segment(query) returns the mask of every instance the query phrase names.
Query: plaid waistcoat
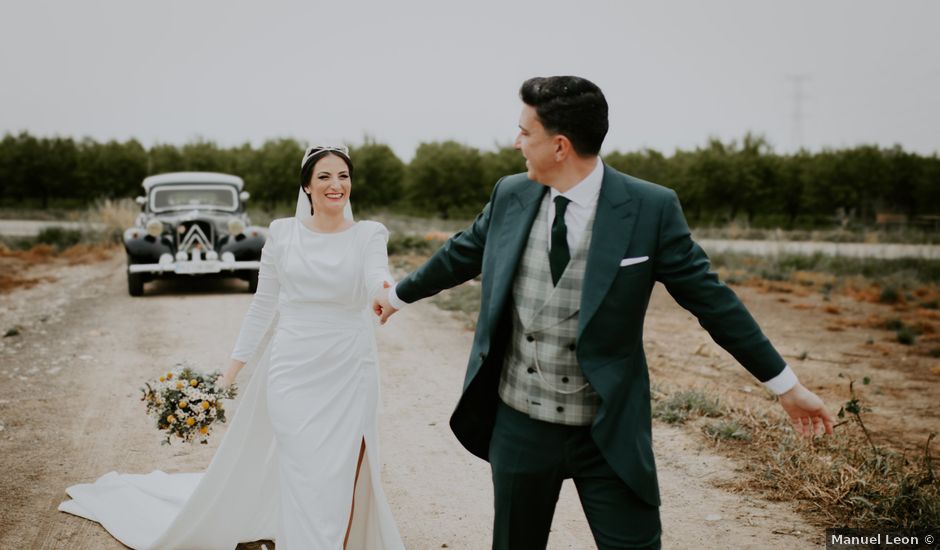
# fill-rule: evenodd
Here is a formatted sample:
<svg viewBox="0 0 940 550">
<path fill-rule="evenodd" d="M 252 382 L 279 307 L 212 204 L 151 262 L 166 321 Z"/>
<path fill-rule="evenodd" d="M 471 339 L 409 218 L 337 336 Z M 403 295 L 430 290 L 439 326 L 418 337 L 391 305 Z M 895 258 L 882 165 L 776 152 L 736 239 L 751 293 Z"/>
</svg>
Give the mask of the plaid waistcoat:
<svg viewBox="0 0 940 550">
<path fill-rule="evenodd" d="M 599 405 L 599 397 L 586 380 L 576 358 L 575 347 L 578 325 L 581 292 L 594 217 L 592 213 L 583 236 L 556 286 L 552 284 L 548 253 L 549 247 L 546 228 L 551 193 L 546 193 L 532 227 L 513 285 L 513 326 L 512 335 L 504 361 L 499 387 L 499 395 L 508 405 L 538 420 L 567 425 L 590 425 Z"/>
</svg>

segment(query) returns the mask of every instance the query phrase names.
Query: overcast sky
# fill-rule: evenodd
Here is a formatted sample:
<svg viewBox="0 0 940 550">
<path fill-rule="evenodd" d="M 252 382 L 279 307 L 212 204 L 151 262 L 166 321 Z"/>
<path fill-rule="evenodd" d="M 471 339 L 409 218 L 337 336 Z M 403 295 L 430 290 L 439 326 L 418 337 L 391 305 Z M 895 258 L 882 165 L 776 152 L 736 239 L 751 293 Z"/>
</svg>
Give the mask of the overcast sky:
<svg viewBox="0 0 940 550">
<path fill-rule="evenodd" d="M 620 1 L 419 1 L 349 2 L 202 0 L 146 2 L 133 0 L 30 1 L 0 0 L 0 133 L 26 131 L 39 136 L 56 135 L 178 144 L 204 138 L 226 146 L 290 136 L 305 143 L 360 142 L 366 134 L 388 144 L 407 161 L 420 142 L 451 139 L 482 148 L 511 143 L 516 133 L 520 107 L 517 88 L 527 76 L 577 73 L 598 83 L 610 103 L 611 128 L 604 150 L 694 148 L 714 136 L 728 141 L 750 131 L 765 135 L 780 152 L 802 144 L 811 149 L 872 143 L 932 154 L 940 147 L 940 2 L 930 1 Z M 794 76 L 802 81 L 801 124 L 795 125 Z"/>
</svg>

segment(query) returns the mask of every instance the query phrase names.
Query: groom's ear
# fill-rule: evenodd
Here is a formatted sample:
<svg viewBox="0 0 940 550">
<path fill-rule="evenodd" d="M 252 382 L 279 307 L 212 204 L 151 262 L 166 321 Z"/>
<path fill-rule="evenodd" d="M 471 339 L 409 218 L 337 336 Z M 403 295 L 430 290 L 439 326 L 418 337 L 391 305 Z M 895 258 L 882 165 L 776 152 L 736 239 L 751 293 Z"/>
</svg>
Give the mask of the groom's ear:
<svg viewBox="0 0 940 550">
<path fill-rule="evenodd" d="M 569 139 L 562 134 L 555 134 L 552 139 L 554 147 L 554 159 L 556 162 L 560 162 L 566 159 L 573 151 L 572 145 Z"/>
</svg>

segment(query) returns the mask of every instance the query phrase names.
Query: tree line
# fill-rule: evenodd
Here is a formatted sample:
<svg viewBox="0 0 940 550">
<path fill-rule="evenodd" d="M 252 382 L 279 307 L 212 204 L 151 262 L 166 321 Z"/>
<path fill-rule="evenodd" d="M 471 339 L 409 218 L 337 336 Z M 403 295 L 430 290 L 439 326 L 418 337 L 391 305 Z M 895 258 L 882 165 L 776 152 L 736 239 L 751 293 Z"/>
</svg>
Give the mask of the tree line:
<svg viewBox="0 0 940 550">
<path fill-rule="evenodd" d="M 605 162 L 623 172 L 676 189 L 691 222 L 715 225 L 739 219 L 760 227 L 806 228 L 829 225 L 838 220 L 871 224 L 879 213 L 891 213 L 915 220 L 940 215 L 940 158 L 907 152 L 897 146 L 888 148 L 871 145 L 778 155 L 763 137 L 747 134 L 743 139 L 724 142 L 714 139 L 693 150 L 679 150 L 668 156 L 652 149 L 630 152 L 611 151 L 602 155 Z M 147 148 L 136 140 L 100 142 L 59 137 L 38 137 L 26 133 L 6 134 L 0 143 L 0 206 L 19 208 L 82 208 L 101 198 L 133 197 L 141 193 L 140 181 L 148 175 L 174 171 L 218 171 L 242 176 L 256 206 L 291 203 L 298 180 L 298 161 L 305 147 L 293 139 L 269 140 L 256 148 L 248 144 L 225 148 L 204 140 L 179 146 L 162 144 Z M 494 184 L 501 176 L 525 171 L 524 158 L 509 145 L 486 151 L 452 141 L 421 143 L 409 164 L 402 161 L 389 146 L 369 138 L 350 148 L 354 164 L 354 202 L 357 208 L 386 207 L 406 213 L 450 218 L 473 217 L 487 201 Z"/>
</svg>

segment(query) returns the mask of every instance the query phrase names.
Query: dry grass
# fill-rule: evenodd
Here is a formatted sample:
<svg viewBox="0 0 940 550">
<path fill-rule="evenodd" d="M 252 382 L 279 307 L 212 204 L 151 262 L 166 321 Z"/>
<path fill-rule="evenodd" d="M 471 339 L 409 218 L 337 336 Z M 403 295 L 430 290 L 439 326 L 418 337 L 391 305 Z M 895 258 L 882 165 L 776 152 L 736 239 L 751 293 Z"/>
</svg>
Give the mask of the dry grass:
<svg viewBox="0 0 940 550">
<path fill-rule="evenodd" d="M 653 416 L 669 423 L 686 424 L 697 428 L 712 441 L 716 449 L 735 458 L 745 472 L 723 485 L 734 492 L 759 493 L 770 500 L 792 502 L 813 521 L 822 526 L 840 525 L 863 528 L 928 528 L 940 524 L 940 480 L 933 472 L 937 459 L 930 454 L 933 435 L 924 434 L 925 446 L 917 456 L 899 453 L 887 447 L 887 441 L 876 446 L 866 437 L 861 424 L 853 418 L 837 424 L 834 436 L 807 438 L 796 435 L 782 415 L 767 408 L 758 409 L 726 406 L 700 389 L 684 390 L 665 395 L 660 387 L 654 390 Z"/>
<path fill-rule="evenodd" d="M 80 215 L 81 221 L 97 224 L 94 229 L 64 229 L 57 227 L 45 228 L 36 238 L 0 239 L 0 293 L 7 293 L 19 288 L 29 288 L 44 282 L 54 282 L 57 277 L 43 273 L 37 274 L 42 266 L 86 264 L 106 260 L 118 251 L 124 229 L 133 225 L 140 208 L 132 199 L 109 200 L 105 198 Z"/>
<path fill-rule="evenodd" d="M 66 249 L 59 254 L 59 257 L 64 259 L 70 265 L 94 263 L 94 262 L 103 261 L 111 257 L 118 250 L 114 245 L 100 244 L 91 245 L 79 243 Z"/>
<path fill-rule="evenodd" d="M 797 502 L 800 509 L 823 525 L 839 525 L 866 528 L 928 528 L 940 524 L 940 480 L 933 473 L 935 458 L 928 452 L 933 436 L 926 434 L 924 451 L 918 456 L 905 455 L 886 448 L 872 449 L 859 426 L 853 422 L 839 425 L 834 436 L 809 439 L 796 436 L 781 419 L 734 409 L 729 415 L 743 431 L 752 435 L 751 441 L 746 446 L 723 442 L 726 451 L 740 459 L 747 474 L 731 483 L 731 488 L 740 491 L 759 491 L 772 500 Z"/>
<path fill-rule="evenodd" d="M 57 276 L 33 273 L 45 266 L 86 264 L 106 260 L 119 251 L 114 244 L 77 244 L 60 251 L 48 244 L 37 244 L 26 250 L 14 250 L 0 243 L 0 295 L 21 288 L 30 288 L 42 283 L 57 281 Z"/>
<path fill-rule="evenodd" d="M 12 249 L 1 243 L 0 244 L 0 259 L 8 259 L 12 258 L 29 263 L 39 263 L 48 259 L 55 255 L 55 250 L 51 245 L 45 244 L 37 244 L 26 250 L 20 250 Z"/>
<path fill-rule="evenodd" d="M 16 289 L 25 288 L 31 288 L 39 284 L 47 282 L 54 282 L 58 279 L 50 276 L 34 277 L 28 277 L 17 274 L 0 273 L 0 294 L 8 293 Z"/>
<path fill-rule="evenodd" d="M 140 206 L 132 199 L 126 198 L 116 200 L 106 199 L 97 201 L 89 210 L 86 215 L 88 221 L 101 224 L 101 233 L 105 240 L 113 242 L 119 242 L 124 230 L 133 226 L 137 216 L 140 212 Z"/>
</svg>

